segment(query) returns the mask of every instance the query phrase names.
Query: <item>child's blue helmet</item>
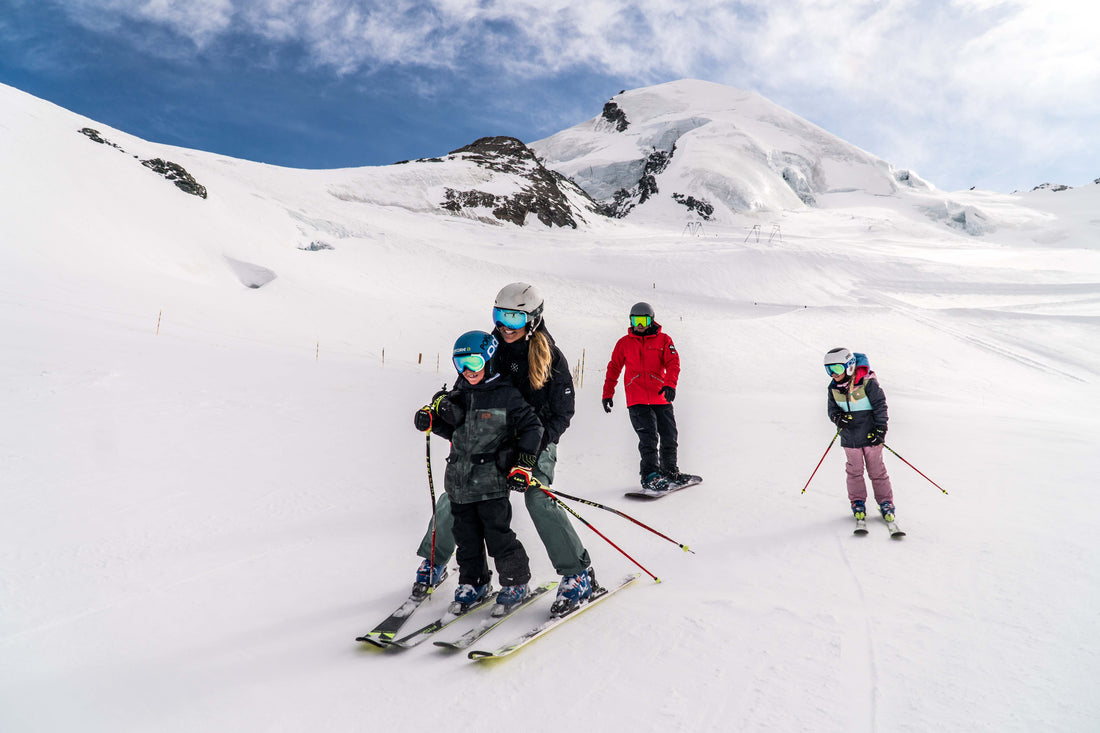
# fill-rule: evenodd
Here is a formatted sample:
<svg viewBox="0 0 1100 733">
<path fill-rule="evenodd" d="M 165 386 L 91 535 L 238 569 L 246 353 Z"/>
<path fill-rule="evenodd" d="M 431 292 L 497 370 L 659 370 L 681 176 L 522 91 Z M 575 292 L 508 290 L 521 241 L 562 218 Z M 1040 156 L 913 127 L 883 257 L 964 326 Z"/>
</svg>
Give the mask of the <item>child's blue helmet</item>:
<svg viewBox="0 0 1100 733">
<path fill-rule="evenodd" d="M 460 336 L 456 341 L 452 351 L 452 359 L 455 367 L 459 374 L 467 370 L 474 372 L 487 368 L 498 346 L 498 340 L 491 334 L 481 331 L 468 331 Z"/>
</svg>

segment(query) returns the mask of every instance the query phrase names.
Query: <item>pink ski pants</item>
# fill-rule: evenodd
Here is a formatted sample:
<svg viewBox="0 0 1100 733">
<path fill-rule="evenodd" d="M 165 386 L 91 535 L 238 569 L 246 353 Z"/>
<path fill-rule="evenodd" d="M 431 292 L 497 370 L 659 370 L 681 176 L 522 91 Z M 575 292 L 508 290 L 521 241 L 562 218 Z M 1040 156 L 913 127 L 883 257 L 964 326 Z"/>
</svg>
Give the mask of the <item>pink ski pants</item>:
<svg viewBox="0 0 1100 733">
<path fill-rule="evenodd" d="M 849 501 L 866 501 L 868 495 L 864 474 L 864 468 L 871 481 L 875 500 L 879 503 L 893 500 L 892 486 L 883 459 L 883 445 L 878 445 L 859 448 L 844 447 L 846 457 L 846 478 Z"/>
</svg>

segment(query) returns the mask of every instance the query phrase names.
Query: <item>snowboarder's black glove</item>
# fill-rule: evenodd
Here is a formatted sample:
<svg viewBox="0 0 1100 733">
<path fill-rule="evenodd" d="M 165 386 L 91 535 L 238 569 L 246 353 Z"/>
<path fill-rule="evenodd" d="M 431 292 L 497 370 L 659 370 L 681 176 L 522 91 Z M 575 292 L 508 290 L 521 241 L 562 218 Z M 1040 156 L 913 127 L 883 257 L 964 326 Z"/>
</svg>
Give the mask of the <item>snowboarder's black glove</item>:
<svg viewBox="0 0 1100 733">
<path fill-rule="evenodd" d="M 533 480 L 533 472 L 537 459 L 533 454 L 521 453 L 517 459 L 517 463 L 511 470 L 508 475 L 507 480 L 508 488 L 521 493 L 525 493 Z"/>
<path fill-rule="evenodd" d="M 676 392 L 675 388 L 666 385 L 662 387 L 657 392 L 664 397 L 669 403 L 673 402 L 675 398 Z"/>
<path fill-rule="evenodd" d="M 873 431 L 867 434 L 867 438 L 872 446 L 883 444 L 887 430 L 886 427 L 876 426 Z"/>
<path fill-rule="evenodd" d="M 607 398 L 602 400 L 602 404 L 604 409 L 606 413 L 610 413 L 612 410 L 613 402 L 613 398 Z"/>
<path fill-rule="evenodd" d="M 837 427 L 838 431 L 851 425 L 854 419 L 852 413 L 842 412 L 834 420 L 834 422 Z"/>
<path fill-rule="evenodd" d="M 414 416 L 414 425 L 416 429 L 422 432 L 427 431 L 431 428 L 432 422 L 432 415 L 429 407 L 425 406 L 417 411 Z"/>
</svg>

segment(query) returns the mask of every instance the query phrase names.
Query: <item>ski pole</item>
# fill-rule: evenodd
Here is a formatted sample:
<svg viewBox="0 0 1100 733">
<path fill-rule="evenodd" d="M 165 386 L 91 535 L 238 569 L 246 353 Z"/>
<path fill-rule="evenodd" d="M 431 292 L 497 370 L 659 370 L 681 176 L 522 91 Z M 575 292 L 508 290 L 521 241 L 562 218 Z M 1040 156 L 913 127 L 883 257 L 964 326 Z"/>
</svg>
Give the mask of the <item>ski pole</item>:
<svg viewBox="0 0 1100 733">
<path fill-rule="evenodd" d="M 537 488 L 545 493 L 549 497 L 584 524 L 641 569 L 648 575 L 653 578 L 655 582 L 660 583 L 660 579 L 639 563 L 632 557 L 599 531 L 590 523 L 582 517 L 553 493 L 548 490 L 536 479 L 532 478 L 530 482 L 530 487 Z"/>
<path fill-rule="evenodd" d="M 669 541 L 677 545 L 683 550 L 695 554 L 688 546 L 684 545 L 628 515 L 618 510 L 590 500 L 557 491 L 556 493 L 558 497 L 575 501 L 611 512 L 632 522 L 655 534 L 660 537 Z"/>
<path fill-rule="evenodd" d="M 898 454 L 889 446 L 883 443 L 883 446 L 901 460 L 907 465 L 935 486 L 940 489 L 943 494 L 948 494 L 948 492 L 905 459 Z"/>
<path fill-rule="evenodd" d="M 432 472 L 431 461 L 431 431 L 430 426 L 426 433 L 426 462 L 428 481 L 430 493 L 432 509 L 432 527 L 429 577 L 427 594 L 431 595 L 434 591 L 434 586 L 432 583 L 435 565 L 434 561 L 436 542 L 436 497 Z"/>
<path fill-rule="evenodd" d="M 831 449 L 840 433 L 839 431 L 834 435 L 821 459 L 819 461 L 813 472 L 808 480 L 801 493 L 805 493 L 812 479 L 823 462 L 826 456 Z"/>
</svg>

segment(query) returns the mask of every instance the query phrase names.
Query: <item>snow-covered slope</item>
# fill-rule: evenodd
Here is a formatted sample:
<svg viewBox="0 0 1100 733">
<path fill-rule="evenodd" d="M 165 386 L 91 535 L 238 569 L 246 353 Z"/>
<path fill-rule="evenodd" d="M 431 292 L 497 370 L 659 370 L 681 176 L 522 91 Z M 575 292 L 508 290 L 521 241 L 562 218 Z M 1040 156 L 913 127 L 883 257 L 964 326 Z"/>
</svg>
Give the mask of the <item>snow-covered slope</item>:
<svg viewBox="0 0 1100 733">
<path fill-rule="evenodd" d="M 1090 685 L 1100 672 L 1095 646 L 1100 560 L 1097 553 L 1100 405 L 1100 186 L 1016 195 L 927 192 L 945 215 L 933 220 L 909 196 L 891 195 L 877 163 L 851 162 L 859 187 L 820 195 L 818 205 L 734 213 L 685 234 L 683 212 L 563 226 L 502 226 L 437 208 L 451 170 L 482 176 L 463 160 L 331 171 L 296 171 L 156 145 L 0 86 L 0 635 L 0 732 L 441 730 L 476 725 L 554 732 L 578 723 L 599 731 L 1092 731 L 1100 711 Z M 481 666 L 430 648 L 394 655 L 360 649 L 352 639 L 397 605 L 411 580 L 429 510 L 423 436 L 411 427 L 412 412 L 449 380 L 446 351 L 460 332 L 488 327 L 493 295 L 515 279 L 536 283 L 547 296 L 546 322 L 577 371 L 577 414 L 561 443 L 556 488 L 621 510 L 695 550 L 693 555 L 607 511 L 576 504 L 584 518 L 663 580 L 638 584 L 503 663 Z M 636 483 L 637 447 L 619 391 L 612 415 L 599 407 L 604 366 L 633 302 L 652 302 L 684 363 L 676 399 L 682 469 L 704 475 L 704 484 L 650 504 L 627 503 L 621 494 Z M 887 457 L 906 540 L 894 543 L 877 522 L 865 539 L 852 537 L 840 450 L 833 447 L 805 494 L 799 493 L 830 441 L 821 354 L 840 343 L 868 354 L 890 401 L 890 447 L 951 492 L 946 496 L 892 454 Z M 613 578 L 636 568 L 609 544 L 578 524 L 601 578 Z M 519 502 L 514 522 L 539 581 L 555 575 Z M 140 162 L 157 158 L 180 164 L 208 193 L 192 196 Z M 946 225 L 947 199 L 996 223 L 979 235 Z M 541 605 L 485 639 L 497 644 L 547 610 Z M 432 439 L 437 492 L 446 447 Z M 412 620 L 417 624 L 442 608 L 438 598 Z M 79 133 L 89 126 L 118 148 Z"/>
<path fill-rule="evenodd" d="M 610 100 L 601 115 L 530 145 L 547 165 L 571 178 L 618 216 L 683 219 L 691 211 L 700 218 L 729 221 L 734 213 L 830 205 L 823 195 L 856 191 L 877 196 L 892 196 L 902 188 L 929 193 L 935 190 L 911 171 L 898 170 L 886 162 L 834 136 L 756 94 L 713 83 L 694 80 L 683 80 L 620 93 Z"/>
</svg>

